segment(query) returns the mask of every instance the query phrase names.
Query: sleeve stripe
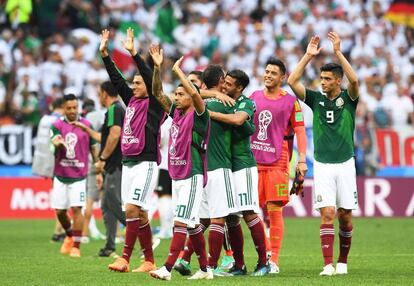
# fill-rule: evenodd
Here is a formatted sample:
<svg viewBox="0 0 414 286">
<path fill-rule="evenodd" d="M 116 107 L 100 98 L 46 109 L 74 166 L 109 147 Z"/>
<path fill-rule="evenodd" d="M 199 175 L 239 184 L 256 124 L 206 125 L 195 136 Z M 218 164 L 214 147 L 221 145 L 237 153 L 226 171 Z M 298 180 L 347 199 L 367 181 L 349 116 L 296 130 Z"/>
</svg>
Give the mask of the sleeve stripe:
<svg viewBox="0 0 414 286">
<path fill-rule="evenodd" d="M 110 127 L 114 125 L 114 116 L 115 106 L 114 104 L 110 106 L 108 110 L 108 119 L 107 126 Z"/>
</svg>

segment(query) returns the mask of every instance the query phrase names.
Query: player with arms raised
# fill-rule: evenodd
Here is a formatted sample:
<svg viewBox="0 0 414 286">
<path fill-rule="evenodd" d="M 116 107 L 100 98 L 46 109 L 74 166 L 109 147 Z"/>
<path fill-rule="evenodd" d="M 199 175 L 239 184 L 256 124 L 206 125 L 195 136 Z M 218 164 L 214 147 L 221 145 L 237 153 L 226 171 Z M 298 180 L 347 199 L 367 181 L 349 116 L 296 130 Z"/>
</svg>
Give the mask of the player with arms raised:
<svg viewBox="0 0 414 286">
<path fill-rule="evenodd" d="M 347 259 L 351 244 L 352 230 L 352 210 L 358 209 L 354 146 L 355 113 L 359 96 L 359 85 L 357 77 L 351 66 L 340 50 L 340 37 L 336 32 L 331 32 L 327 35 L 333 45 L 333 51 L 341 64 L 329 63 L 321 67 L 321 80 L 322 92 L 308 90 L 299 80 L 306 66 L 321 50 L 318 46 L 320 41 L 318 36 L 312 37 L 305 54 L 289 77 L 287 82 L 298 98 L 305 102 L 313 111 L 313 133 L 315 150 L 314 151 L 314 204 L 321 214 L 320 238 L 322 251 L 324 258 L 325 266 L 320 276 L 331 276 L 335 274 L 347 274 Z M 336 269 L 333 264 L 334 227 L 335 209 L 336 207 L 339 223 L 340 252 Z M 348 88 L 344 90 L 340 89 L 344 72 L 348 80 Z"/>
</svg>

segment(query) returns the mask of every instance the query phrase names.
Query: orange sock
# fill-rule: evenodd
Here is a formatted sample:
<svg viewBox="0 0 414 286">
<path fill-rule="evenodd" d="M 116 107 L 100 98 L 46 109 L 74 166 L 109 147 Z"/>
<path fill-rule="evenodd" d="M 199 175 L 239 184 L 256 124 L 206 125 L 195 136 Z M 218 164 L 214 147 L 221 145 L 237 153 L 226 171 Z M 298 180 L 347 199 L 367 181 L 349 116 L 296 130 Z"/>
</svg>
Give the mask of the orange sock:
<svg viewBox="0 0 414 286">
<path fill-rule="evenodd" d="M 284 222 L 282 212 L 282 207 L 274 206 L 268 206 L 268 210 L 270 223 L 270 246 L 272 255 L 270 259 L 278 265 L 279 265 L 278 260 L 282 243 L 284 231 Z"/>
</svg>

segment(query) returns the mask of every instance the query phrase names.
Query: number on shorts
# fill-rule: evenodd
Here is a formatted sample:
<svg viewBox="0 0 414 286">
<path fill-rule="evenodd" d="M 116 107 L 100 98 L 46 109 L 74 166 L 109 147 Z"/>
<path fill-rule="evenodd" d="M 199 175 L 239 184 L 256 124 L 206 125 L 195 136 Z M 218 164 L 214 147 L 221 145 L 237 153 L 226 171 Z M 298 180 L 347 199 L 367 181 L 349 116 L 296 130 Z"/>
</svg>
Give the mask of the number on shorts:
<svg viewBox="0 0 414 286">
<path fill-rule="evenodd" d="M 187 206 L 185 205 L 177 205 L 176 214 L 177 212 L 177 217 L 182 218 L 185 216 Z"/>
<path fill-rule="evenodd" d="M 276 184 L 275 187 L 276 187 L 277 195 L 280 196 L 286 196 L 288 195 L 287 188 L 288 190 L 287 185 L 288 184 Z"/>
<path fill-rule="evenodd" d="M 242 194 L 238 194 L 240 203 L 240 206 L 243 206 L 248 204 L 247 201 L 247 193 L 240 193 Z"/>
<path fill-rule="evenodd" d="M 141 189 L 138 189 L 138 188 L 134 190 L 134 194 L 132 199 L 138 201 L 139 201 L 139 200 L 141 196 Z"/>
<path fill-rule="evenodd" d="M 333 123 L 334 121 L 334 113 L 331 109 L 331 111 L 326 111 L 327 123 Z"/>
<path fill-rule="evenodd" d="M 80 202 L 85 202 L 85 192 L 81 192 L 80 195 Z"/>
</svg>

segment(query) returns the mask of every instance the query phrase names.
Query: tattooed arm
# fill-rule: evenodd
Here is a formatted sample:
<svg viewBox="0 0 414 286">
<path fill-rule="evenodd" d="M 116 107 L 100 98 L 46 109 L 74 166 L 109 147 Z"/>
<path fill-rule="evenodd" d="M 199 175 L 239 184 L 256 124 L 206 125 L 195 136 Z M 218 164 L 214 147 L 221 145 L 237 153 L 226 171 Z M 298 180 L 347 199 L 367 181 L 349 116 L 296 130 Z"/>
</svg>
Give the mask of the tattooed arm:
<svg viewBox="0 0 414 286">
<path fill-rule="evenodd" d="M 152 91 L 154 96 L 160 104 L 165 112 L 170 113 L 172 105 L 170 98 L 164 93 L 162 85 L 161 76 L 161 67 L 163 60 L 163 50 L 158 47 L 160 46 L 155 45 L 151 45 L 150 50 L 150 54 L 152 58 L 154 63 L 154 67 L 152 85 Z"/>
</svg>

